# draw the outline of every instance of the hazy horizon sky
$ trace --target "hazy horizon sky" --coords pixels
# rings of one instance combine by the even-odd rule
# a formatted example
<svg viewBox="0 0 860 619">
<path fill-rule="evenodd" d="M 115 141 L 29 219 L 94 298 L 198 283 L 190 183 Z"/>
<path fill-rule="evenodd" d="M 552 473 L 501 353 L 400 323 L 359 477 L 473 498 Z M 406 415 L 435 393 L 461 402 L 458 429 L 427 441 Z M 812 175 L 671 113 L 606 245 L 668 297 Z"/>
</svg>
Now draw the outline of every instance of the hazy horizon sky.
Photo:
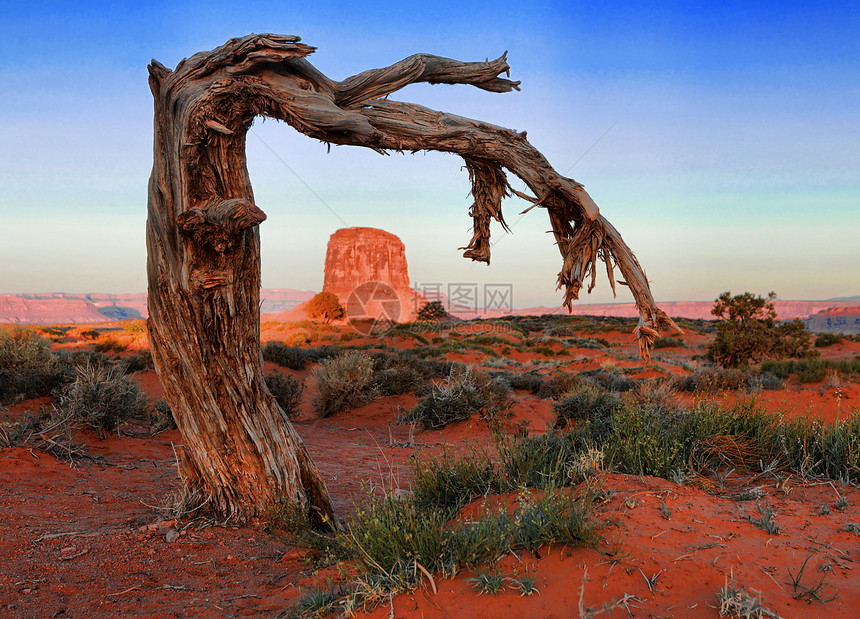
<svg viewBox="0 0 860 619">
<path fill-rule="evenodd" d="M 508 51 L 512 79 L 522 81 L 521 91 L 496 95 L 465 86 L 411 85 L 391 97 L 521 130 L 558 171 L 583 183 L 608 220 L 619 230 L 648 273 L 656 300 L 712 300 L 724 291 L 777 292 L 781 299 L 822 299 L 860 294 L 860 13 L 852 2 L 695 3 L 575 2 L 372 3 L 326 2 L 33 2 L 6 7 L 0 26 L 0 130 L 0 292 L 145 292 L 145 231 L 147 183 L 152 163 L 152 101 L 145 68 L 153 57 L 172 69 L 182 59 L 251 32 L 295 34 L 318 50 L 307 59 L 335 80 L 422 52 L 473 62 Z M 413 283 L 511 283 L 516 307 L 560 304 L 555 282 L 561 263 L 545 212 L 537 208 L 520 219 L 525 202 L 511 198 L 502 205 L 513 235 L 494 225 L 492 266 L 464 260 L 458 250 L 471 236 L 469 181 L 459 157 L 436 153 L 387 156 L 354 147 L 326 147 L 280 123 L 258 119 L 247 138 L 248 162 L 256 200 L 269 217 L 261 226 L 264 287 L 321 290 L 328 235 L 345 225 L 380 227 L 403 239 Z M 583 303 L 613 300 L 605 274 Z M 633 300 L 621 286 L 616 302 Z"/>
</svg>

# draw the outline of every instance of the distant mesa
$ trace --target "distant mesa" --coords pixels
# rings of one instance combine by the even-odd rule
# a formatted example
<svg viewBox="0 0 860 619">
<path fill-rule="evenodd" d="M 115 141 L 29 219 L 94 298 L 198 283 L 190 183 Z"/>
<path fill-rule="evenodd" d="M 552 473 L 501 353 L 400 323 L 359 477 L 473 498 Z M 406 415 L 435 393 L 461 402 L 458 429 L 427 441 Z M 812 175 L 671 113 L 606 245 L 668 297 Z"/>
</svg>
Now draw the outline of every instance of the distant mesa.
<svg viewBox="0 0 860 619">
<path fill-rule="evenodd" d="M 144 319 L 148 317 L 146 293 L 120 294 L 100 294 L 38 293 L 40 294 L 10 294 L 0 295 L 0 324 L 26 324 L 33 325 L 99 323 L 114 321 Z M 306 290 L 269 289 L 261 291 L 261 312 L 275 314 L 284 312 L 311 298 L 315 292 Z"/>
<path fill-rule="evenodd" d="M 72 323 L 93 323 L 109 321 L 85 295 L 33 294 L 7 294 L 0 296 L 0 323 L 11 324 L 49 324 Z"/>
<path fill-rule="evenodd" d="M 808 330 L 817 333 L 839 333 L 847 335 L 860 334 L 860 305 L 832 308 L 821 311 L 809 317 L 806 321 Z"/>
</svg>

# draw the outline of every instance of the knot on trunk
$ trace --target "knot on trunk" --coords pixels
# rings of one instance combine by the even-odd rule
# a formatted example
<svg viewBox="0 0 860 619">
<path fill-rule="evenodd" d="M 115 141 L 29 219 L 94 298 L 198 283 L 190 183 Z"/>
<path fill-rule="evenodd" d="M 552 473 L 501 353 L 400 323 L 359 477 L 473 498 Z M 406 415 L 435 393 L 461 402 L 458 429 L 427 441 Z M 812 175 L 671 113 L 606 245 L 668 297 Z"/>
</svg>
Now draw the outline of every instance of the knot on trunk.
<svg viewBox="0 0 860 619">
<path fill-rule="evenodd" d="M 258 225 L 267 219 L 265 213 L 254 204 L 242 197 L 223 201 L 211 200 L 207 205 L 190 209 L 178 215 L 175 219 L 181 233 L 201 246 L 209 246 L 219 253 L 226 251 L 233 244 L 235 237 L 245 230 Z"/>
</svg>

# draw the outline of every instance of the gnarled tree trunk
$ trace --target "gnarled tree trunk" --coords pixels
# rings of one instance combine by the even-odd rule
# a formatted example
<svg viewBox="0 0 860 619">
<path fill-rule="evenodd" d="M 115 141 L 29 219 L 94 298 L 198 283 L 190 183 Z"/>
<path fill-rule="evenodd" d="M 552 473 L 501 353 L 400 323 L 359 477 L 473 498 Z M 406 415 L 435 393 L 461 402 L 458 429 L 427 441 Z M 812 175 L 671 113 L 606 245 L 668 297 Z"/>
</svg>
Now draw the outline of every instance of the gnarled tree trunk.
<svg viewBox="0 0 860 619">
<path fill-rule="evenodd" d="M 503 169 L 520 176 L 536 197 L 516 193 L 547 210 L 564 263 L 558 278 L 568 308 L 589 276 L 593 288 L 597 260 L 603 260 L 614 290 L 613 262 L 622 273 L 640 309 L 639 343 L 645 357 L 658 327 L 675 326 L 653 301 L 644 272 L 616 230 L 605 220 L 580 184 L 558 174 L 521 133 L 383 97 L 413 82 L 467 84 L 498 93 L 518 88 L 518 83 L 497 76 L 509 70 L 504 56 L 492 62 L 465 63 L 420 53 L 384 69 L 371 70 L 339 82 L 328 79 L 303 58 L 315 50 L 292 36 L 250 35 L 182 61 L 172 72 L 154 60 L 148 68 L 155 102 L 154 165 L 149 187 L 147 231 L 150 333 L 154 361 L 185 443 L 179 468 L 186 486 L 207 498 L 211 509 L 222 516 L 245 521 L 279 500 L 293 502 L 317 519 L 334 516 L 325 485 L 302 443 L 264 384 L 259 346 L 260 224 L 266 216 L 255 204 L 246 165 L 245 136 L 256 115 L 281 119 L 302 133 L 326 142 L 369 147 L 380 152 L 429 149 L 455 153 L 464 158 L 473 185 L 473 235 L 464 256 L 490 263 L 490 219 L 504 223 L 500 201 L 511 192 Z"/>
</svg>

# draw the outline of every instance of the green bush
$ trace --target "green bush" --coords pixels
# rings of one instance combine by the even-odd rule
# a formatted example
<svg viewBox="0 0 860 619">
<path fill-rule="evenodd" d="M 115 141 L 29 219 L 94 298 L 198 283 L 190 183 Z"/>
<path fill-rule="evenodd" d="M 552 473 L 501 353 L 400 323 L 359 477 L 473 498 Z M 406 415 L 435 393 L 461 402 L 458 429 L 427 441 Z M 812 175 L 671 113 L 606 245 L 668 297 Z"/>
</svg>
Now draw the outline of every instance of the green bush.
<svg viewBox="0 0 860 619">
<path fill-rule="evenodd" d="M 374 382 L 373 359 L 366 354 L 356 351 L 352 351 L 339 356 L 330 358 L 311 372 L 311 378 L 317 386 L 317 393 L 313 401 L 314 409 L 319 416 L 326 417 L 362 405 L 375 399 L 379 394 Z"/>
<path fill-rule="evenodd" d="M 56 355 L 52 352 L 52 342 L 29 328 L 15 327 L 0 329 L 0 401 L 6 401 L 48 395 L 62 383 L 62 368 L 58 365 Z"/>
<path fill-rule="evenodd" d="M 777 297 L 772 291 L 765 300 L 748 292 L 732 297 L 729 292 L 724 292 L 715 302 L 712 314 L 721 319 L 717 326 L 717 336 L 708 348 L 708 358 L 728 368 L 734 368 L 768 359 L 795 358 L 811 357 L 819 354 L 811 349 L 812 334 L 806 330 L 805 323 L 801 320 L 777 322 L 773 301 Z"/>
<path fill-rule="evenodd" d="M 821 333 L 815 338 L 814 345 L 817 348 L 822 348 L 834 345 L 842 342 L 844 338 L 841 334 L 835 333 Z"/>
<path fill-rule="evenodd" d="M 620 392 L 625 392 L 630 391 L 636 388 L 637 384 L 636 380 L 631 378 L 618 370 L 614 369 L 599 368 L 597 369 L 580 372 L 581 377 L 590 381 L 609 391 Z"/>
<path fill-rule="evenodd" d="M 519 506 L 511 512 L 506 509 L 488 509 L 478 518 L 467 523 L 451 522 L 451 514 L 441 510 L 421 511 L 410 501 L 389 496 L 381 497 L 370 494 L 366 505 L 356 510 L 354 518 L 347 528 L 335 536 L 338 542 L 364 573 L 381 578 L 381 584 L 391 588 L 416 586 L 421 578 L 416 562 L 429 571 L 452 575 L 463 569 L 491 561 L 512 550 L 521 549 L 535 550 L 545 543 L 560 543 L 573 546 L 594 544 L 596 537 L 590 519 L 590 505 L 587 499 L 580 499 L 568 492 L 547 490 L 540 496 L 521 495 Z"/>
<path fill-rule="evenodd" d="M 116 430 L 122 421 L 144 418 L 149 408 L 149 402 L 137 382 L 113 368 L 87 365 L 76 368 L 76 377 L 72 383 L 64 387 L 60 395 L 58 409 L 60 413 L 95 429 L 104 438 L 104 433 Z"/>
<path fill-rule="evenodd" d="M 294 420 L 299 416 L 301 399 L 305 387 L 303 383 L 292 376 L 276 371 L 272 371 L 265 376 L 265 380 L 267 387 L 274 397 L 288 420 Z"/>
<path fill-rule="evenodd" d="M 554 428 L 563 428 L 572 424 L 578 427 L 592 426 L 588 430 L 603 435 L 608 431 L 607 426 L 611 418 L 620 408 L 622 403 L 619 396 L 596 385 L 584 385 L 576 390 L 568 393 L 552 406 L 555 414 Z"/>
<path fill-rule="evenodd" d="M 545 380 L 543 376 L 533 371 L 519 373 L 512 373 L 510 372 L 500 373 L 512 389 L 529 391 L 533 394 L 538 395 L 543 393 L 545 388 Z"/>
<path fill-rule="evenodd" d="M 571 391 L 578 389 L 584 383 L 583 379 L 580 375 L 562 370 L 559 370 L 543 382 L 540 389 L 536 393 L 539 397 L 556 399 Z"/>
<path fill-rule="evenodd" d="M 281 342 L 272 341 L 264 344 L 261 349 L 262 355 L 264 360 L 275 363 L 280 366 L 299 371 L 304 369 L 306 365 L 307 355 L 304 350 L 298 347 L 287 346 Z"/>
<path fill-rule="evenodd" d="M 653 345 L 654 349 L 669 348 L 684 348 L 685 346 L 683 339 L 679 337 L 659 337 L 654 340 Z"/>
<path fill-rule="evenodd" d="M 334 358 L 343 353 L 342 349 L 336 346 L 328 344 L 324 344 L 322 345 L 316 346 L 303 349 L 305 357 L 310 361 L 318 363 Z"/>
<path fill-rule="evenodd" d="M 844 376 L 853 377 L 860 375 L 860 356 L 849 360 L 815 359 L 785 360 L 772 360 L 761 362 L 761 371 L 770 373 L 781 379 L 787 379 L 792 376 L 797 376 L 801 382 L 810 383 L 819 382 L 824 379 L 829 371 L 835 372 Z"/>
</svg>

